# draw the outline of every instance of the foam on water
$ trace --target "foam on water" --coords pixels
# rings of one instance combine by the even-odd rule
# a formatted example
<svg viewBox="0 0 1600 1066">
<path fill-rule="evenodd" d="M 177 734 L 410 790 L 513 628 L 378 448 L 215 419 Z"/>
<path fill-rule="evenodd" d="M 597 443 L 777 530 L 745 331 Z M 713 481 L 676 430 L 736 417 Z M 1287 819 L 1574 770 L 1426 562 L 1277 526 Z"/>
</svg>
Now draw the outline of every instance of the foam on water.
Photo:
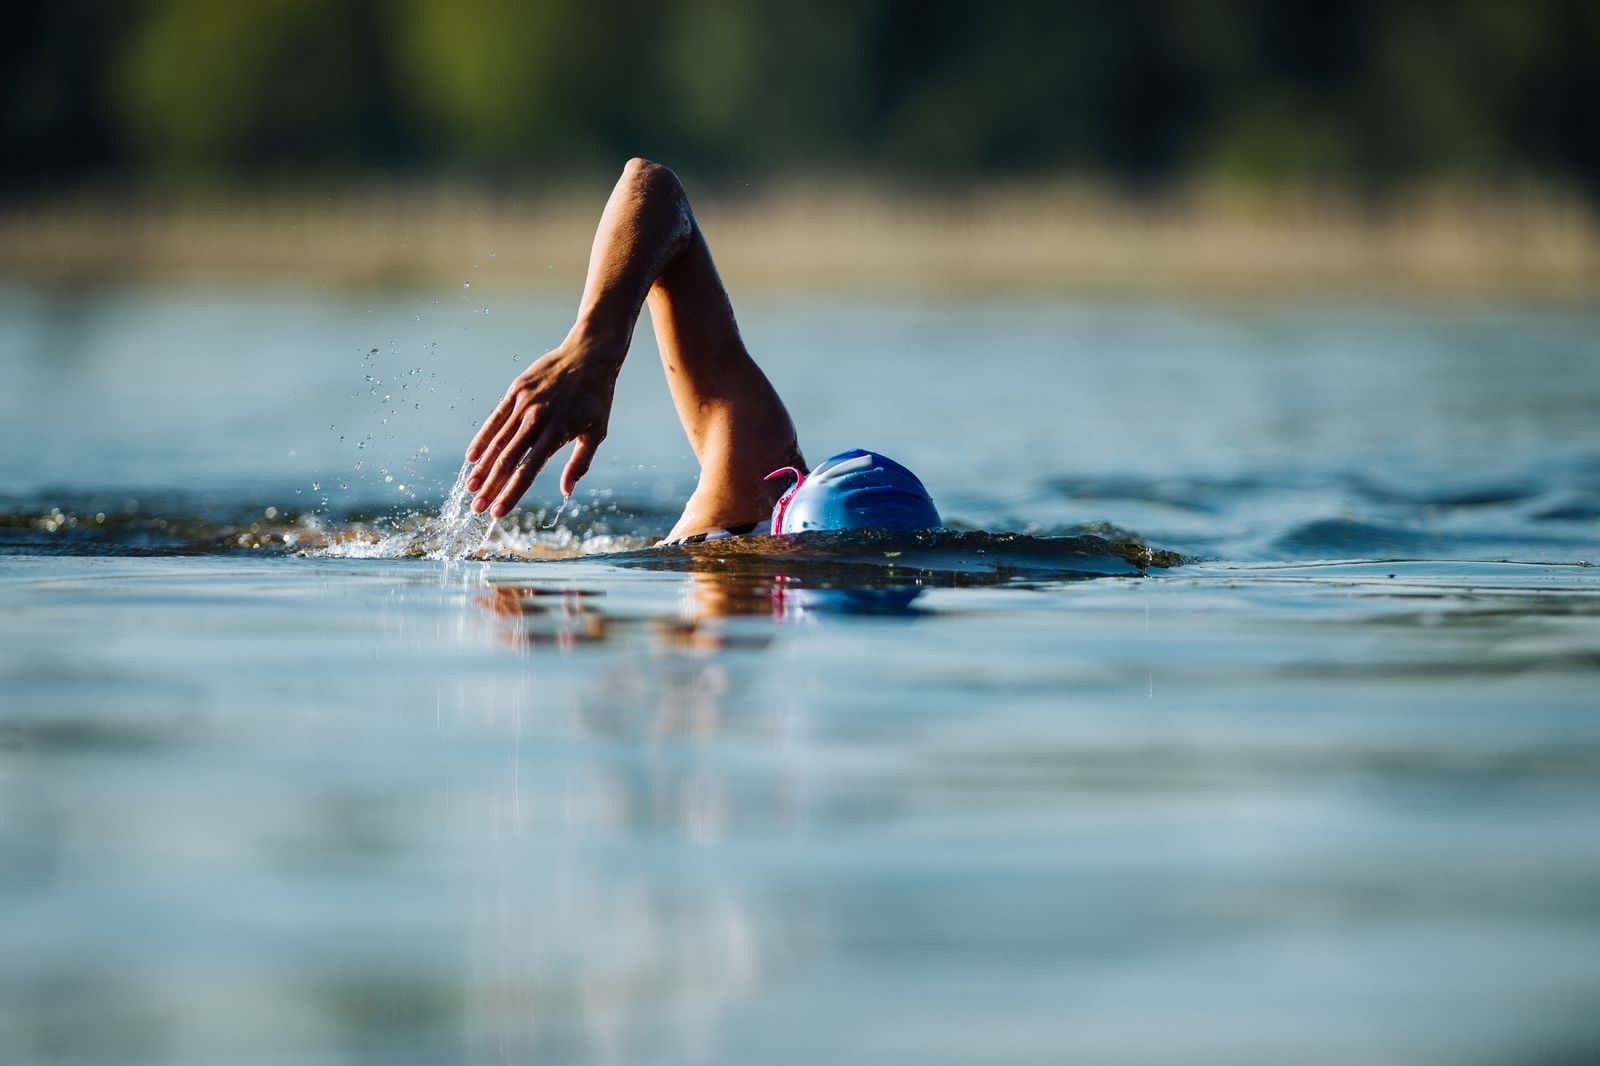
<svg viewBox="0 0 1600 1066">
<path fill-rule="evenodd" d="M 587 515 L 584 520 L 557 526 L 571 499 L 566 496 L 550 518 L 542 508 L 501 521 L 471 509 L 473 497 L 466 484 L 473 465 L 464 462 L 436 515 L 414 513 L 366 524 L 354 523 L 307 552 L 324 557 L 393 559 L 420 558 L 448 563 L 469 559 L 508 558 L 566 558 L 639 548 L 653 542 L 653 538 L 613 533 L 604 515 Z M 580 519 L 581 505 L 571 506 L 573 520 Z"/>
<path fill-rule="evenodd" d="M 450 490 L 436 515 L 420 517 L 414 514 L 405 516 L 388 526 L 376 522 L 371 529 L 354 527 L 344 536 L 335 536 L 326 543 L 310 549 L 313 554 L 338 558 L 393 558 L 422 557 L 446 562 L 457 561 L 482 550 L 493 530 L 493 519 L 470 510 L 472 497 L 465 487 L 472 466 L 464 462 Z"/>
</svg>

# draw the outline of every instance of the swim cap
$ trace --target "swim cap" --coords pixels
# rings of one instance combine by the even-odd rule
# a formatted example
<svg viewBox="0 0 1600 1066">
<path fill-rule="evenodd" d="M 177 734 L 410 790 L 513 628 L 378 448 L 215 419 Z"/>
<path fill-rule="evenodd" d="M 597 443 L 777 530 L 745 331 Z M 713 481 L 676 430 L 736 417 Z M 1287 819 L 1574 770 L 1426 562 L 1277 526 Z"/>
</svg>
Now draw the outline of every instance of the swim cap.
<svg viewBox="0 0 1600 1066">
<path fill-rule="evenodd" d="M 807 476 L 789 467 L 772 473 L 768 480 L 790 473 L 799 480 L 775 504 L 771 524 L 772 533 L 778 535 L 817 530 L 869 530 L 914 531 L 940 527 L 941 519 L 925 487 L 912 472 L 887 457 L 868 451 L 856 449 L 833 456 L 820 464 Z"/>
</svg>

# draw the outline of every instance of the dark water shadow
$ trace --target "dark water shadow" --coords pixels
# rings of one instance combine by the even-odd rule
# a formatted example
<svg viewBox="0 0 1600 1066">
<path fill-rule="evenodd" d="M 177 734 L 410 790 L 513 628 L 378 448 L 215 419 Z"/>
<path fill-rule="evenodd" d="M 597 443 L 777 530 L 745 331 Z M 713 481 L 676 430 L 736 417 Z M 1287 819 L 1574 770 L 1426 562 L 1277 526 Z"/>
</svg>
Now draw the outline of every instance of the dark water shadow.
<svg viewBox="0 0 1600 1066">
<path fill-rule="evenodd" d="M 762 574 L 814 588 L 894 589 L 911 583 L 923 586 L 958 587 L 1000 584 L 1019 579 L 1046 580 L 1142 575 L 1153 569 L 1167 569 L 1184 561 L 1175 553 L 1151 549 L 1134 540 L 1111 540 L 1097 536 L 1035 537 L 1017 533 L 942 531 L 892 533 L 870 532 L 816 532 L 780 537 L 743 537 L 692 545 L 665 546 L 605 556 L 606 561 L 617 566 L 702 573 Z"/>
</svg>

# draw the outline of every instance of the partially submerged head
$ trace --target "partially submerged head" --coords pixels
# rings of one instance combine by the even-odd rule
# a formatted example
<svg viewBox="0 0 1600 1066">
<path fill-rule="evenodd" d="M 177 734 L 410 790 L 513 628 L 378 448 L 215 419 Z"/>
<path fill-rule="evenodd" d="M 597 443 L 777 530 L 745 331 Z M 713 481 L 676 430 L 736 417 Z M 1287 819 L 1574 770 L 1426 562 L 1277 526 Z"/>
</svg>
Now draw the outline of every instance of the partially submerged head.
<svg viewBox="0 0 1600 1066">
<path fill-rule="evenodd" d="M 778 501 L 773 511 L 771 529 L 777 535 L 814 531 L 874 530 L 904 532 L 939 528 L 942 521 L 925 487 L 912 472 L 887 457 L 866 450 L 856 449 L 830 457 L 805 476 L 790 468 L 774 472 L 769 478 L 792 474 L 798 480 Z"/>
</svg>

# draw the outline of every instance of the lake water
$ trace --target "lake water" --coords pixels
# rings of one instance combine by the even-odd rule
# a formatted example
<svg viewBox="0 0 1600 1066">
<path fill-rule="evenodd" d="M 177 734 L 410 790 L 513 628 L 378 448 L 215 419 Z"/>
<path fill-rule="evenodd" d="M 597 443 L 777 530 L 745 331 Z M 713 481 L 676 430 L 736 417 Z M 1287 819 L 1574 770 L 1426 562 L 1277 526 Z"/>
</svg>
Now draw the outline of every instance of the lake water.
<svg viewBox="0 0 1600 1066">
<path fill-rule="evenodd" d="M 519 521 L 471 530 L 468 559 L 425 559 L 470 431 L 517 369 L 565 332 L 572 300 L 485 295 L 132 290 L 63 295 L 10 289 L 0 305 L 0 1061 L 88 1063 L 1592 1063 L 1600 1056 L 1600 481 L 1600 315 L 1506 310 L 740 300 L 747 338 L 792 408 L 808 458 L 869 445 L 917 469 L 955 532 L 940 537 L 655 551 L 695 474 L 643 329 L 620 386 L 610 439 L 566 514 L 546 476 Z"/>
</svg>

